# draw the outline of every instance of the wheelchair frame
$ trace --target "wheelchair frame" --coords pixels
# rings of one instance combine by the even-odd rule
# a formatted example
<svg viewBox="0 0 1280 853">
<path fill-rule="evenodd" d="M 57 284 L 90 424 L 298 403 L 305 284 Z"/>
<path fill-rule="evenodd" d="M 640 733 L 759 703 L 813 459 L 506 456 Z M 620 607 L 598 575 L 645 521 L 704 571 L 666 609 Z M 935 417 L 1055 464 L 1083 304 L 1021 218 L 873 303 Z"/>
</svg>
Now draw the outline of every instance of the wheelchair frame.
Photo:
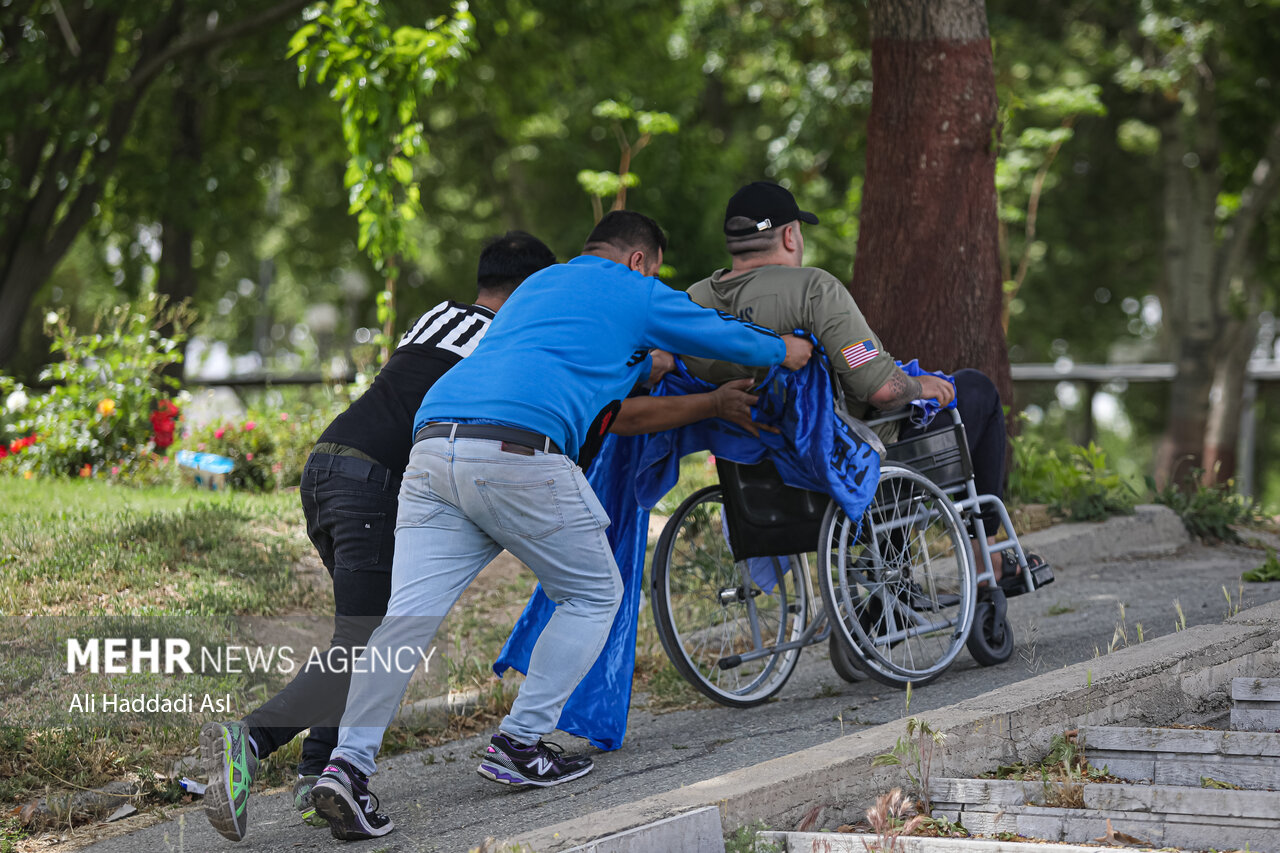
<svg viewBox="0 0 1280 853">
<path fill-rule="evenodd" d="M 1003 591 L 994 582 L 992 555 L 1012 549 L 1026 592 L 1038 587 L 1003 502 L 997 496 L 977 494 L 960 416 L 951 409 L 953 427 L 889 445 L 876 498 L 857 525 L 850 524 L 838 504 L 828 498 L 816 547 L 823 607 L 815 611 L 807 551 L 748 558 L 731 541 L 726 489 L 742 487 L 731 482 L 703 488 L 686 499 L 670 518 L 659 539 L 650 576 L 655 619 L 665 651 L 683 676 L 708 697 L 728 706 L 747 707 L 766 701 L 785 686 L 805 646 L 828 640 L 835 672 L 849 682 L 870 676 L 890 685 L 924 684 L 941 676 L 965 644 L 979 664 L 992 665 L 1009 659 L 1014 645 Z M 995 511 L 1008 536 L 990 545 L 980 511 Z M 868 423 L 872 425 L 905 417 L 904 409 Z M 981 554 L 980 569 L 974 563 L 974 552 Z M 972 549 L 965 522 L 974 535 Z"/>
</svg>

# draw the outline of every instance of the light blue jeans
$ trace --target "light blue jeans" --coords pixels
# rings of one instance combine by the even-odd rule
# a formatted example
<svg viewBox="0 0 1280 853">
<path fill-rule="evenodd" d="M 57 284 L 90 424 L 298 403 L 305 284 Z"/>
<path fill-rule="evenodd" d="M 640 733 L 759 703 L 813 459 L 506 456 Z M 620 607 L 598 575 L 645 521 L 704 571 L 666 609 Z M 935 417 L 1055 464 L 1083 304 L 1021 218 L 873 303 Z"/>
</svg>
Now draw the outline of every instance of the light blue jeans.
<svg viewBox="0 0 1280 853">
<path fill-rule="evenodd" d="M 555 729 L 564 705 L 602 650 L 621 599 L 622 582 L 605 534 L 610 520 L 578 467 L 564 455 L 536 452 L 531 456 L 502 450 L 495 440 L 436 437 L 416 442 L 400 490 L 391 595 L 386 614 L 355 667 L 334 755 L 371 775 L 385 729 L 393 720 L 419 655 L 427 653 L 438 627 L 456 600 L 476 576 L 504 548 L 530 567 L 557 608 L 532 650 L 528 675 L 501 730 L 529 744 Z"/>
</svg>

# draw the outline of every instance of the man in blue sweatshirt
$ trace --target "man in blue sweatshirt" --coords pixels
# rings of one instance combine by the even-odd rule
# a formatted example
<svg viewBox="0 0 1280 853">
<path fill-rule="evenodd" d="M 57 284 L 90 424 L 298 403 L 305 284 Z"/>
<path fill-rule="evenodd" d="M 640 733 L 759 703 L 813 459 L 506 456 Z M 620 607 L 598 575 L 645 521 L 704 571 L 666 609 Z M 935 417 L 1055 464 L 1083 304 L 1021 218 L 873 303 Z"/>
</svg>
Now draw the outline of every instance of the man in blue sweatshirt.
<svg viewBox="0 0 1280 853">
<path fill-rule="evenodd" d="M 494 781 L 515 786 L 550 786 L 586 775 L 593 767 L 587 756 L 569 756 L 541 738 L 555 729 L 565 702 L 596 659 L 606 639 L 622 593 L 621 580 L 604 532 L 610 522 L 575 461 L 593 417 L 609 402 L 623 397 L 650 369 L 649 349 L 656 348 L 755 365 L 804 366 L 812 350 L 807 341 L 773 332 L 698 305 L 655 279 L 667 241 L 657 222 L 634 212 L 616 211 L 601 219 L 579 257 L 534 274 L 512 295 L 472 354 L 434 384 L 416 414 L 415 439 L 400 495 L 391 601 L 353 675 L 337 748 L 312 792 L 316 811 L 328 820 L 334 837 L 351 840 L 382 836 L 394 828 L 367 787 L 383 734 L 393 718 L 413 670 L 451 606 L 484 566 L 505 548 L 530 567 L 558 608 L 533 648 L 528 675 L 511 710 L 488 747 L 478 772 Z"/>
</svg>

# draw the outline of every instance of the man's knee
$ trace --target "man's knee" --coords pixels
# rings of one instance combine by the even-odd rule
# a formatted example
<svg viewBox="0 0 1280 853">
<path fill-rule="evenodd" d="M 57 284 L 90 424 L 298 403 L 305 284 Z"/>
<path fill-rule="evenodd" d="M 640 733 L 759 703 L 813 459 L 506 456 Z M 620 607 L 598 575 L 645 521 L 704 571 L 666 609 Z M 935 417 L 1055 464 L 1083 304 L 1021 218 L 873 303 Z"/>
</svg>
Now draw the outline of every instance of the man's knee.
<svg viewBox="0 0 1280 853">
<path fill-rule="evenodd" d="M 999 393 L 993 381 L 982 371 L 971 368 L 962 368 L 953 374 L 957 390 L 957 397 L 962 398 L 967 395 L 972 399 L 981 399 L 993 404 L 998 407 L 1000 403 Z"/>
</svg>

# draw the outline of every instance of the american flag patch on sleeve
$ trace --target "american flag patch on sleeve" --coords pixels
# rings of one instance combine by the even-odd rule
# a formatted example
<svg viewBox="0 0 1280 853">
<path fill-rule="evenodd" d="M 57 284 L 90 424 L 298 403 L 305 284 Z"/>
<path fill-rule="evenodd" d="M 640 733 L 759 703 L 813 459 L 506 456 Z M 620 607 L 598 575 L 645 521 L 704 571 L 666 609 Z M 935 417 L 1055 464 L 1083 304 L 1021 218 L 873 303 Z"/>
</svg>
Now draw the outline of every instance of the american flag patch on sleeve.
<svg viewBox="0 0 1280 853">
<path fill-rule="evenodd" d="M 870 361 L 880 354 L 879 351 L 869 338 L 846 347 L 840 351 L 850 369 L 856 368 Z"/>
</svg>

